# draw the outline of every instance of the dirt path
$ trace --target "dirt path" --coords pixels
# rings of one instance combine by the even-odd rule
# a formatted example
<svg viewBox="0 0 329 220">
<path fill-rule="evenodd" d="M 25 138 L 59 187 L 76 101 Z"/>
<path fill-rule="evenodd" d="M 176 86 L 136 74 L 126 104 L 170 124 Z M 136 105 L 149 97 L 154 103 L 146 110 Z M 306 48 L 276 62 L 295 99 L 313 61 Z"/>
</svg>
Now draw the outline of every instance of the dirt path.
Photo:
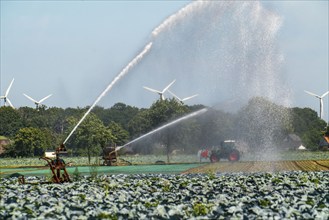
<svg viewBox="0 0 329 220">
<path fill-rule="evenodd" d="M 224 173 L 242 172 L 250 173 L 255 172 L 271 172 L 294 171 L 329 171 L 329 160 L 302 160 L 298 161 L 245 161 L 235 162 L 221 161 L 217 163 L 213 163 L 198 167 L 187 170 L 184 174 L 189 173 L 212 173 L 223 172 Z"/>
</svg>

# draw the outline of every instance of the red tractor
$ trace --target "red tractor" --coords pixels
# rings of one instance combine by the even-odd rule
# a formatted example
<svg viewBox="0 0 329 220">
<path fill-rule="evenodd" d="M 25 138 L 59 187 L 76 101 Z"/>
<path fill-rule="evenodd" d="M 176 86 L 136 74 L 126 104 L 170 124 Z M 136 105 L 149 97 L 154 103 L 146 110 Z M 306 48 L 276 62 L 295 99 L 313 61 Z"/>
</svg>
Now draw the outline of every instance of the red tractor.
<svg viewBox="0 0 329 220">
<path fill-rule="evenodd" d="M 240 153 L 235 147 L 235 141 L 233 140 L 226 140 L 222 142 L 221 142 L 220 146 L 213 147 L 210 149 L 202 150 L 200 153 L 200 159 L 203 158 L 209 158 L 212 163 L 218 162 L 221 159 L 227 159 L 230 161 L 238 161 L 240 158 Z"/>
</svg>

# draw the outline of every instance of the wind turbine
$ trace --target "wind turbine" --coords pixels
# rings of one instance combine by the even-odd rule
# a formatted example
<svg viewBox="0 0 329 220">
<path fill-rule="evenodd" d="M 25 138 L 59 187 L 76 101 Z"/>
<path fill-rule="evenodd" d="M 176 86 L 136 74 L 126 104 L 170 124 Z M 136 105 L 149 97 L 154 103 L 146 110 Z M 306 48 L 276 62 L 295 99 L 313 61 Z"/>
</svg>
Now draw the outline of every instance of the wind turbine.
<svg viewBox="0 0 329 220">
<path fill-rule="evenodd" d="M 199 95 L 197 94 L 193 95 L 182 99 L 180 98 L 172 92 L 169 90 L 167 91 L 172 95 L 183 104 L 183 102 L 193 98 L 197 96 Z"/>
<path fill-rule="evenodd" d="M 319 99 L 320 101 L 320 114 L 319 116 L 322 120 L 323 112 L 323 99 L 329 92 L 329 91 L 326 92 L 320 96 L 311 92 L 304 90 L 305 92 Z"/>
<path fill-rule="evenodd" d="M 160 95 L 160 99 L 163 100 L 165 99 L 163 94 L 167 91 L 172 84 L 175 84 L 173 83 L 177 80 L 176 79 L 174 80 L 167 86 L 161 91 L 156 90 L 151 88 L 149 88 L 145 86 L 143 88 L 155 93 L 159 94 Z"/>
<path fill-rule="evenodd" d="M 29 96 L 25 94 L 23 94 L 23 95 L 32 101 L 36 104 L 36 109 L 38 109 L 40 104 L 51 96 L 53 95 L 51 94 L 45 97 L 38 101 L 37 101 Z"/>
<path fill-rule="evenodd" d="M 11 107 L 14 108 L 14 107 L 8 97 L 9 92 L 14 81 L 14 77 L 11 82 L 4 95 L 0 97 L 0 98 L 4 100 L 4 106 L 6 106 L 7 101 Z"/>
</svg>

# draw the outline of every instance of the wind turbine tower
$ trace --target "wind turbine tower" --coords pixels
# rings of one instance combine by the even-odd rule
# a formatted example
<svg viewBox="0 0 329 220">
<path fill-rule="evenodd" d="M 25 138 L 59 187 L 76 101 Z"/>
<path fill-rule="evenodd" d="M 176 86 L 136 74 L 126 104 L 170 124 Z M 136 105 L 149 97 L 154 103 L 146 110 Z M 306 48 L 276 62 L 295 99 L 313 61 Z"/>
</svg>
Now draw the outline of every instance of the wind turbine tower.
<svg viewBox="0 0 329 220">
<path fill-rule="evenodd" d="M 320 109 L 319 116 L 322 120 L 323 114 L 323 99 L 327 94 L 328 96 L 329 91 L 328 91 L 321 95 L 321 96 L 305 90 L 304 91 L 310 95 L 311 95 L 319 99 L 320 103 Z"/>
</svg>

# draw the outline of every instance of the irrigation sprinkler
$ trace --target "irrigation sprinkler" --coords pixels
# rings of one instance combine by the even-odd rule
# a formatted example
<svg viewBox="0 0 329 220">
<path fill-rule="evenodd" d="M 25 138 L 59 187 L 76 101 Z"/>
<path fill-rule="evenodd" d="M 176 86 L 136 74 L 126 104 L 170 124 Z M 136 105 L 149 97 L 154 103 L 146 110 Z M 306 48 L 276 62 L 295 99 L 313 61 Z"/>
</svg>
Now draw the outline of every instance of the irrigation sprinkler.
<svg viewBox="0 0 329 220">
<path fill-rule="evenodd" d="M 55 154 L 55 158 L 54 159 L 47 157 L 41 157 L 38 159 L 42 159 L 46 161 L 52 173 L 52 176 L 51 181 L 41 182 L 39 184 L 55 183 L 59 184 L 67 182 L 71 182 L 70 176 L 69 175 L 66 169 L 66 165 L 65 161 L 59 157 L 64 154 L 68 154 L 66 148 L 64 144 L 62 144 L 58 147 L 57 147 L 54 153 Z M 18 177 L 18 180 L 20 184 L 32 184 L 25 181 L 25 177 L 22 175 Z"/>
</svg>

